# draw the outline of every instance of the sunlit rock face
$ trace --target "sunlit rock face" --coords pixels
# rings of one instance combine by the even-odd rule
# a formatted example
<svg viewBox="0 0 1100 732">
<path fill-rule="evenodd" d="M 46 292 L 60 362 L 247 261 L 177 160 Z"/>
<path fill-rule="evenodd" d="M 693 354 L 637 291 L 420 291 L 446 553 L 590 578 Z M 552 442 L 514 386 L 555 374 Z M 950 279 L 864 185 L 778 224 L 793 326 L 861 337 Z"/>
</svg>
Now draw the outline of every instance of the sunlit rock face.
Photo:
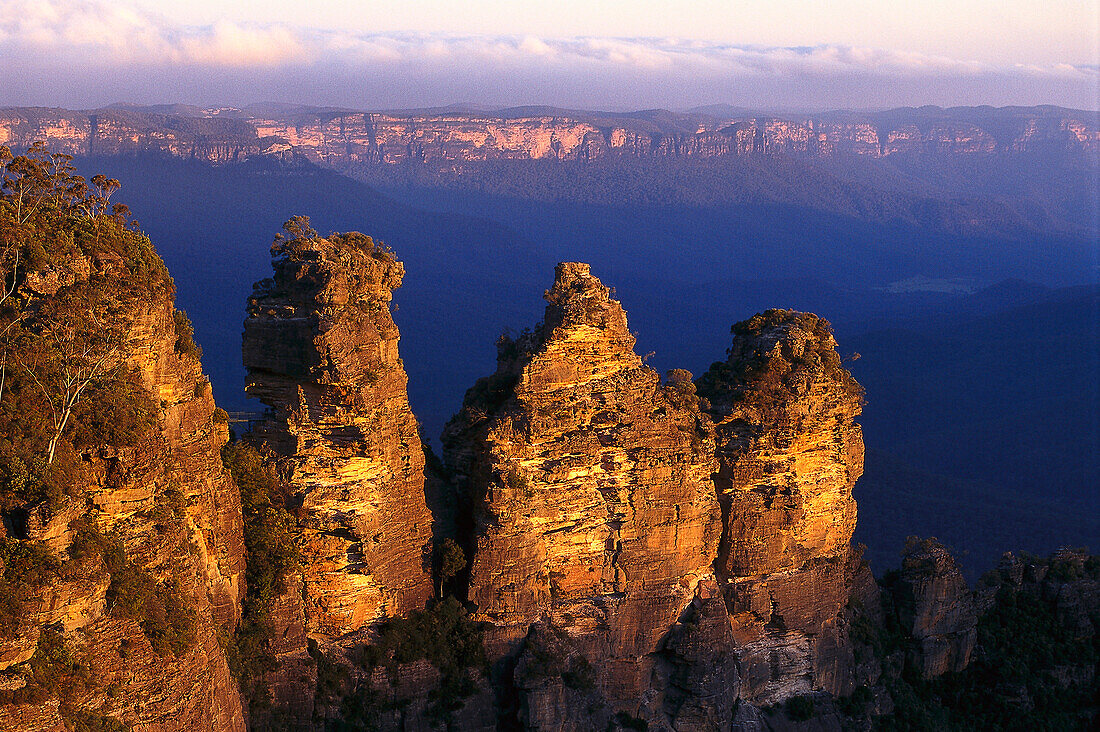
<svg viewBox="0 0 1100 732">
<path fill-rule="evenodd" d="M 301 502 L 299 543 L 302 556 L 302 596 L 306 631 L 321 638 L 334 638 L 364 628 L 382 619 L 423 607 L 433 592 L 423 556 L 431 538 L 431 517 L 424 499 L 424 454 L 406 391 L 407 378 L 398 354 L 399 332 L 389 313 L 390 292 L 401 284 L 403 266 L 364 235 L 350 234 L 319 238 L 299 238 L 274 249 L 274 278 L 258 283 L 250 300 L 244 338 L 244 361 L 249 373 L 248 393 L 271 407 L 270 419 L 254 430 L 254 437 L 276 452 L 279 469 Z"/>
<path fill-rule="evenodd" d="M 567 115 L 502 117 L 475 113 L 402 116 L 364 112 L 285 119 L 250 119 L 260 139 L 266 141 L 265 153 L 280 153 L 290 148 L 316 162 L 339 167 L 347 165 L 458 162 L 473 163 L 492 160 L 595 160 L 617 156 L 636 157 L 698 158 L 765 153 L 779 153 L 816 157 L 847 155 L 882 157 L 897 154 L 969 155 L 1043 150 L 1094 151 L 1100 146 L 1100 132 L 1089 115 L 1067 111 L 1061 116 L 1023 110 L 994 119 L 957 118 L 947 111 L 918 113 L 913 110 L 895 110 L 878 114 L 837 113 L 815 117 L 782 118 L 769 116 L 697 117 L 668 114 L 652 119 L 630 119 L 580 112 Z"/>
<path fill-rule="evenodd" d="M 849 545 L 857 518 L 852 488 L 863 469 L 863 441 L 855 418 L 860 412 L 862 390 L 841 364 L 828 323 L 814 315 L 773 309 L 735 326 L 727 360 L 713 365 L 696 383 L 706 409 L 715 420 L 719 468 L 714 480 L 723 515 L 723 533 L 715 567 L 724 589 L 741 666 L 741 693 L 744 698 L 765 705 L 816 689 L 846 694 L 852 688 L 852 651 L 846 639 L 845 610 L 859 564 Z"/>
<path fill-rule="evenodd" d="M 660 642 L 695 596 L 700 581 L 710 576 L 722 524 L 711 477 L 716 468 L 710 423 L 700 414 L 690 379 L 662 387 L 658 375 L 637 357 L 623 308 L 584 263 L 558 264 L 543 323 L 514 339 L 500 340 L 497 373 L 481 380 L 468 392 L 461 412 L 448 424 L 443 437 L 445 458 L 467 503 L 472 530 L 469 597 L 480 617 L 494 624 L 502 649 L 519 642 L 537 620 L 551 627 L 542 636 L 562 638 L 592 665 L 595 687 L 615 706 L 631 705 L 649 684 Z M 534 709 L 557 697 L 540 686 Z"/>
<path fill-rule="evenodd" d="M 13 693 L 31 685 L 24 662 L 43 651 L 48 635 L 85 668 L 82 684 L 65 689 L 51 688 L 35 697 L 0 696 L 0 729 L 27 732 L 70 729 L 79 714 L 110 717 L 136 729 L 164 732 L 188 730 L 244 730 L 245 722 L 236 681 L 231 676 L 219 639 L 231 635 L 242 610 L 245 558 L 239 492 L 221 462 L 220 449 L 229 438 L 225 420 L 217 420 L 209 383 L 195 354 L 178 350 L 173 291 L 167 279 L 155 279 L 135 297 L 117 298 L 103 327 L 125 326 L 125 337 L 112 358 L 132 371 L 154 410 L 152 424 L 127 445 L 101 444 L 83 451 L 73 484 L 58 501 L 29 506 L 22 527 L 6 521 L 3 531 L 9 537 L 40 542 L 64 566 L 58 576 L 23 599 L 17 630 L 0 638 L 0 685 Z M 112 574 L 101 554 L 90 550 L 76 559 L 69 553 L 83 526 L 112 538 L 133 569 L 146 575 L 162 594 L 183 606 L 189 618 L 182 643 L 173 650 L 155 647 L 143 624 L 119 612 L 110 590 L 119 573 Z M 25 285 L 30 308 L 74 285 L 109 277 L 125 282 L 127 266 L 117 255 L 104 254 L 53 263 L 49 270 L 29 273 Z"/>
<path fill-rule="evenodd" d="M 364 164 L 402 165 L 409 163 L 474 163 L 497 160 L 596 160 L 614 157 L 710 158 L 719 156 L 776 153 L 815 157 L 848 156 L 885 157 L 898 154 L 969 155 L 1032 152 L 1096 152 L 1100 147 L 1100 135 L 1095 116 L 1080 111 L 1023 108 L 982 113 L 978 110 L 897 109 L 878 113 L 835 112 L 811 117 L 777 117 L 765 115 L 707 116 L 661 112 L 649 118 L 578 112 L 501 117 L 483 112 L 396 115 L 372 112 L 312 113 L 297 110 L 281 116 L 251 117 L 239 110 L 227 117 L 224 110 L 194 110 L 180 115 L 116 109 L 82 112 L 37 108 L 0 108 L 0 143 L 16 149 L 46 139 L 52 149 L 76 155 L 108 155 L 153 152 L 223 164 L 264 155 L 288 160 L 298 156 L 339 170 Z"/>
</svg>

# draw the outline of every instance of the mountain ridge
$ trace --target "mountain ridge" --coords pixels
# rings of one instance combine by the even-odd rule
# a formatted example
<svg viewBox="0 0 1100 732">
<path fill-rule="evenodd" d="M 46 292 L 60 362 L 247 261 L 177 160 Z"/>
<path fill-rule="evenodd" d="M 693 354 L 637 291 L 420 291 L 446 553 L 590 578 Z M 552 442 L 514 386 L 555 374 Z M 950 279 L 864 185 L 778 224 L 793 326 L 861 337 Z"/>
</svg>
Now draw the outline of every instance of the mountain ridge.
<svg viewBox="0 0 1100 732">
<path fill-rule="evenodd" d="M 400 113 L 308 108 L 273 109 L 205 108 L 176 105 L 135 106 L 117 105 L 101 109 L 78 111 L 37 107 L 0 109 L 0 144 L 27 147 L 38 138 L 68 152 L 159 150 L 175 155 L 223 162 L 243 156 L 297 154 L 328 163 L 386 163 L 504 159 L 596 159 L 611 155 L 693 157 L 779 153 L 816 157 L 848 154 L 882 157 L 903 153 L 964 154 L 1015 153 L 1047 148 L 1095 154 L 1100 147 L 1100 113 L 1056 107 L 919 107 L 870 112 L 834 111 L 808 115 L 678 113 L 660 109 L 617 113 L 583 111 L 534 106 L 481 112 L 435 109 Z"/>
</svg>

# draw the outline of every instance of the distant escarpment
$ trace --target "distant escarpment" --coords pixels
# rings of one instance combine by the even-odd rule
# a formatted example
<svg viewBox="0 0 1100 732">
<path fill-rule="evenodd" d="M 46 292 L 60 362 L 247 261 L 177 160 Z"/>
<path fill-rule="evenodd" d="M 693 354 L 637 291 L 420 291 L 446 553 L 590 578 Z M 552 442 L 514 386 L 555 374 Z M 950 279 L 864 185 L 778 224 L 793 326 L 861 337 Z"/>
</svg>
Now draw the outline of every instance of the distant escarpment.
<svg viewBox="0 0 1100 732">
<path fill-rule="evenodd" d="M 503 110 L 497 113 L 453 112 L 407 114 L 343 110 L 291 110 L 273 114 L 269 110 L 112 108 L 83 112 L 38 108 L 0 109 L 0 144 L 28 146 L 35 140 L 48 140 L 55 149 L 78 155 L 130 154 L 150 151 L 222 163 L 258 155 L 297 155 L 334 168 L 365 165 L 474 163 L 493 160 L 597 160 L 616 157 L 659 158 L 705 158 L 775 153 L 815 157 L 846 155 L 881 157 L 910 154 L 951 155 L 1011 154 L 1031 152 L 1096 152 L 1100 147 L 1100 128 L 1095 112 L 1048 107 L 954 108 L 921 107 L 868 113 L 832 112 L 801 116 L 779 116 L 763 113 L 674 113 L 660 110 L 617 114 L 538 108 Z"/>
<path fill-rule="evenodd" d="M 239 495 L 218 454 L 229 435 L 223 412 L 216 410 L 186 316 L 173 308 L 173 283 L 148 240 L 128 223 L 124 208 L 106 206 L 118 182 L 99 177 L 85 184 L 62 156 L 50 158 L 41 147 L 15 160 L 0 146 L 4 185 L 0 200 L 0 263 L 4 284 L 0 302 L 0 505 L 4 531 L 0 543 L 0 728 L 24 732 L 68 729 L 243 730 L 246 722 L 220 640 L 231 637 L 241 612 L 245 563 Z"/>
</svg>

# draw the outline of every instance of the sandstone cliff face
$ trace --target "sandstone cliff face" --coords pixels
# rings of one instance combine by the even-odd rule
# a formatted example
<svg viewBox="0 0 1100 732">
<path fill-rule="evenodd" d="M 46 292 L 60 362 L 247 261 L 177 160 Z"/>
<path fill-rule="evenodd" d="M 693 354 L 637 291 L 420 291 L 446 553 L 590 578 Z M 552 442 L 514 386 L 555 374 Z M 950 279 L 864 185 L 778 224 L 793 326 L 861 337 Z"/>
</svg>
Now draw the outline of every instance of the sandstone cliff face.
<svg viewBox="0 0 1100 732">
<path fill-rule="evenodd" d="M 215 116 L 225 110 L 211 110 L 203 116 L 180 116 L 121 110 L 102 110 L 86 113 L 47 109 L 0 109 L 0 145 L 28 146 L 36 140 L 48 140 L 53 149 L 77 155 L 131 153 L 146 150 L 222 163 L 253 156 L 298 154 L 315 162 L 339 168 L 364 164 L 475 162 L 491 160 L 594 160 L 611 156 L 693 158 L 770 153 L 824 157 L 838 155 L 881 157 L 898 154 L 962 155 L 1046 151 L 1100 151 L 1100 131 L 1094 114 L 1036 108 L 1031 110 L 900 110 L 869 114 L 836 113 L 806 118 L 755 116 L 712 118 L 670 115 L 660 121 L 585 113 L 500 117 L 477 113 L 403 116 L 364 112 L 339 114 L 237 119 Z"/>
<path fill-rule="evenodd" d="M 615 708 L 636 712 L 638 696 L 648 687 L 661 640 L 694 597 L 700 581 L 710 576 L 721 519 L 710 478 L 714 468 L 712 434 L 698 409 L 690 381 L 666 387 L 635 353 L 623 310 L 585 264 L 559 264 L 543 322 L 532 331 L 499 344 L 498 371 L 469 391 L 462 410 L 444 430 L 444 456 L 469 504 L 474 524 L 468 596 L 480 617 L 496 625 L 501 651 L 513 647 L 542 618 L 593 667 L 594 685 Z"/>
<path fill-rule="evenodd" d="M 245 323 L 244 360 L 249 372 L 248 392 L 272 408 L 269 420 L 254 430 L 254 437 L 275 451 L 280 471 L 302 502 L 299 521 L 305 627 L 310 636 L 331 639 L 362 629 L 384 618 L 422 608 L 433 592 L 423 554 L 431 539 L 431 517 L 424 498 L 424 458 L 416 422 L 410 410 L 405 388 L 407 379 L 398 354 L 399 333 L 387 306 L 403 275 L 403 266 L 360 234 L 292 240 L 274 251 L 275 278 L 258 283 L 249 303 L 249 317 Z"/>
<path fill-rule="evenodd" d="M 900 577 L 894 592 L 900 624 L 919 645 L 919 667 L 924 678 L 930 679 L 948 672 L 962 671 L 969 663 L 977 637 L 977 610 L 975 601 L 954 559 L 945 547 L 934 539 L 912 540 L 907 543 Z"/>
<path fill-rule="evenodd" d="M 752 117 L 707 120 L 690 130 L 674 129 L 636 120 L 579 115 L 502 118 L 473 114 L 407 116 L 361 113 L 294 120 L 252 119 L 260 138 L 279 140 L 311 159 L 331 165 L 459 162 L 511 159 L 593 160 L 610 156 L 696 158 L 762 153 L 780 153 L 818 157 L 842 154 L 877 157 L 908 153 L 965 155 L 1052 149 L 1096 151 L 1100 146 L 1100 131 L 1087 115 L 1058 118 L 1040 114 L 1013 116 L 976 122 L 944 111 L 937 117 L 891 113 L 868 115 L 836 115 L 799 119 Z"/>
<path fill-rule="evenodd" d="M 195 355 L 179 352 L 170 283 L 163 282 L 137 299 L 120 302 L 114 316 L 127 324 L 126 337 L 117 354 L 118 360 L 133 368 L 157 408 L 154 425 L 129 447 L 106 445 L 84 452 L 78 480 L 58 503 L 30 506 L 23 526 L 7 523 L 9 536 L 44 542 L 63 564 L 59 576 L 26 603 L 18 637 L 0 642 L 0 680 L 16 696 L 0 698 L 0 728 L 26 731 L 62 729 L 62 716 L 71 726 L 74 713 L 107 716 L 145 730 L 244 730 L 244 721 L 236 683 L 231 677 L 217 636 L 232 633 L 244 588 L 244 552 L 239 494 L 221 463 L 219 451 L 229 436 L 224 421 L 216 422 L 209 384 Z M 94 552 L 69 560 L 69 550 L 81 525 L 115 538 L 135 572 L 142 573 L 185 606 L 194 628 L 181 648 L 155 650 L 141 624 L 117 613 L 116 573 Z M 83 683 L 59 691 L 68 707 L 60 712 L 56 696 L 20 703 L 17 690 L 32 684 L 33 670 L 22 662 L 47 650 L 48 640 L 84 666 Z M 27 297 L 45 299 L 87 278 L 127 276 L 117 257 L 78 258 L 27 278 Z"/>
<path fill-rule="evenodd" d="M 717 363 L 698 381 L 699 395 L 709 401 L 708 411 L 716 422 L 718 470 L 714 480 L 723 515 L 723 534 L 715 566 L 724 587 L 741 668 L 741 694 L 747 700 L 766 705 L 819 688 L 841 694 L 852 691 L 853 655 L 846 638 L 844 612 L 859 565 L 849 546 L 857 514 L 851 491 L 863 468 L 863 444 L 859 426 L 853 421 L 860 411 L 862 391 L 842 367 L 827 323 L 811 314 L 772 310 L 733 327 L 734 339 L 725 362 Z"/>
<path fill-rule="evenodd" d="M 34 141 L 47 141 L 51 150 L 76 156 L 129 154 L 155 152 L 187 159 L 198 159 L 213 163 L 224 163 L 259 154 L 265 149 L 258 140 L 254 126 L 239 120 L 214 118 L 197 118 L 109 109 L 86 113 L 63 110 L 31 108 L 0 110 L 0 143 L 14 147 L 29 147 Z"/>
</svg>

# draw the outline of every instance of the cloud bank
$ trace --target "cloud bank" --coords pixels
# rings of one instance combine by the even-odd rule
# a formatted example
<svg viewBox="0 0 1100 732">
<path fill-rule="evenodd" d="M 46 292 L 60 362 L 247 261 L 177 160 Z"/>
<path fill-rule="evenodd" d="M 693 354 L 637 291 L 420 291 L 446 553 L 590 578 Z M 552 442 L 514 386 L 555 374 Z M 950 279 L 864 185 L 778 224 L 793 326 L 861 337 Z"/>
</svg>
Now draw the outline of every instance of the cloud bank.
<svg viewBox="0 0 1100 732">
<path fill-rule="evenodd" d="M 1096 65 L 1034 64 L 997 65 L 908 51 L 831 45 L 807 47 L 761 47 L 665 38 L 547 38 L 532 36 L 474 36 L 401 33 L 369 34 L 223 21 L 209 26 L 174 26 L 159 17 L 104 0 L 0 0 L 0 103 L 92 107 L 119 101 L 143 103 L 176 102 L 237 105 L 265 101 L 375 108 L 443 105 L 460 101 L 502 106 L 535 103 L 616 109 L 662 106 L 677 108 L 710 103 L 776 108 L 872 107 L 911 104 L 1056 104 L 1097 109 L 1100 78 Z"/>
</svg>

